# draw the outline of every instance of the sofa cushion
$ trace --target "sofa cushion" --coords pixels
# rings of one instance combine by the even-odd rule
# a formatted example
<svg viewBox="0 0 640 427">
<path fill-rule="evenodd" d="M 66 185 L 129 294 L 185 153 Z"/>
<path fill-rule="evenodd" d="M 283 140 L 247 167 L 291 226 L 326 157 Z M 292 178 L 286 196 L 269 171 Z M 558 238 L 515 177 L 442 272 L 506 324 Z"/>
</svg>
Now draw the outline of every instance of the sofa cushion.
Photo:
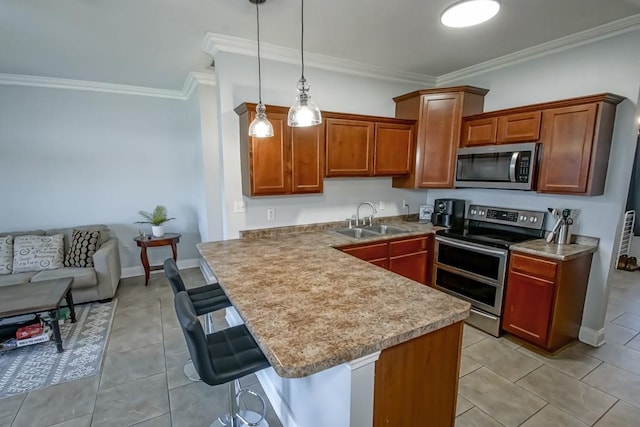
<svg viewBox="0 0 640 427">
<path fill-rule="evenodd" d="M 22 236 L 15 236 L 14 241 L 13 272 L 17 273 L 55 269 L 63 267 L 64 252 L 64 236 L 61 234 L 50 236 L 36 236 L 32 235 Z"/>
<path fill-rule="evenodd" d="M 73 230 L 72 239 L 70 248 L 66 255 L 64 262 L 65 267 L 94 267 L 93 257 L 99 246 L 100 231 L 96 230 Z"/>
<path fill-rule="evenodd" d="M 94 268 L 65 267 L 60 269 L 43 271 L 39 272 L 31 278 L 31 282 L 34 283 L 45 280 L 55 279 L 67 277 L 73 277 L 74 281 L 72 285 L 72 289 L 88 288 L 97 285 L 97 277 Z"/>
<path fill-rule="evenodd" d="M 96 230 L 100 232 L 100 238 L 99 245 L 103 244 L 111 238 L 109 229 L 106 225 L 98 224 L 93 225 L 77 226 L 76 227 L 62 228 L 46 230 L 45 235 L 65 234 L 65 239 L 64 246 L 65 254 L 69 252 L 72 240 L 74 230 Z"/>
<path fill-rule="evenodd" d="M 9 235 L 15 236 L 32 235 L 37 235 L 41 236 L 45 235 L 45 231 L 43 230 L 32 230 L 28 231 L 22 231 L 4 232 L 0 232 L 0 237 L 3 237 Z"/>
<path fill-rule="evenodd" d="M 32 271 L 34 272 L 29 272 L 13 274 L 5 275 L 0 276 L 0 286 L 4 286 L 15 285 L 24 283 L 28 283 L 31 279 L 38 272 Z"/>
<path fill-rule="evenodd" d="M 13 269 L 12 267 L 13 263 L 13 235 L 7 235 L 9 236 L 0 237 L 0 275 L 12 274 Z"/>
</svg>

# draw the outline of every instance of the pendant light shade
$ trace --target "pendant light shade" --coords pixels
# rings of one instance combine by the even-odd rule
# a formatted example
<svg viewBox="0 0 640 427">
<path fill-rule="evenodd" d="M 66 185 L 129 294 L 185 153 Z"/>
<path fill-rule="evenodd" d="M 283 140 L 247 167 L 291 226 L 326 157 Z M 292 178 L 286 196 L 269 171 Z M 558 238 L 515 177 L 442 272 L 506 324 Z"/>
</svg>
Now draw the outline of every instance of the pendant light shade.
<svg viewBox="0 0 640 427">
<path fill-rule="evenodd" d="M 288 115 L 288 125 L 291 127 L 306 127 L 322 124 L 322 119 L 320 110 L 316 104 L 312 101 L 309 92 L 309 86 L 304 76 L 304 49 L 303 45 L 304 37 L 304 0 L 301 0 L 301 77 L 298 83 L 298 94 L 296 98 L 296 102 L 290 109 Z"/>
<path fill-rule="evenodd" d="M 476 25 L 486 21 L 494 17 L 500 10 L 500 0 L 462 0 L 451 5 L 441 14 L 441 21 L 443 25 L 456 28 L 466 27 Z"/>
<path fill-rule="evenodd" d="M 248 136 L 260 138 L 271 137 L 274 135 L 273 127 L 268 119 L 266 113 L 266 106 L 262 103 L 261 92 L 261 71 L 260 48 L 259 10 L 258 3 L 263 3 L 267 0 L 248 0 L 256 5 L 257 37 L 258 74 L 259 86 L 259 102 L 256 108 L 256 118 L 250 123 L 248 131 Z"/>
</svg>

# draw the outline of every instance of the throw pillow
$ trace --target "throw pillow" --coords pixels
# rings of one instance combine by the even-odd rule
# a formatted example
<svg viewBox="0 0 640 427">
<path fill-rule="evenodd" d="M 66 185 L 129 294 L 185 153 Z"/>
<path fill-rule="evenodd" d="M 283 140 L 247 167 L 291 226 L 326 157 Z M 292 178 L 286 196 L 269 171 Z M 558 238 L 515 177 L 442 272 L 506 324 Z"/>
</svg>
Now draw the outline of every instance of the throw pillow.
<svg viewBox="0 0 640 427">
<path fill-rule="evenodd" d="M 57 234 L 52 236 L 37 236 L 33 235 L 17 236 L 14 239 L 13 268 L 13 274 L 32 271 L 38 271 L 55 269 L 63 267 L 64 251 L 64 234 Z"/>
<path fill-rule="evenodd" d="M 13 236 L 9 235 L 0 238 L 0 275 L 12 274 L 13 260 Z"/>
<path fill-rule="evenodd" d="M 93 256 L 98 249 L 99 245 L 100 231 L 96 230 L 73 230 L 70 249 L 65 258 L 64 265 L 68 267 L 94 267 Z"/>
</svg>

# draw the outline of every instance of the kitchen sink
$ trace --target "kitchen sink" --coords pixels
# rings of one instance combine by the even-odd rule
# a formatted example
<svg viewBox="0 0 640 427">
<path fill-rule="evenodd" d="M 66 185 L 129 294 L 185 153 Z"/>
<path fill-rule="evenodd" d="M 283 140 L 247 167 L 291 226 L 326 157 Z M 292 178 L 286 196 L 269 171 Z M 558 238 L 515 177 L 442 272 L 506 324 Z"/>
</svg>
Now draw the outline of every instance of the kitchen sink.
<svg viewBox="0 0 640 427">
<path fill-rule="evenodd" d="M 408 230 L 401 228 L 393 226 L 382 224 L 375 224 L 377 225 L 367 226 L 362 229 L 374 232 L 378 234 L 385 235 L 390 235 L 403 233 L 407 233 Z"/>
<path fill-rule="evenodd" d="M 357 239 L 371 237 L 375 237 L 381 234 L 373 231 L 361 228 L 344 228 L 335 230 L 336 232 L 344 235 L 350 237 Z"/>
</svg>

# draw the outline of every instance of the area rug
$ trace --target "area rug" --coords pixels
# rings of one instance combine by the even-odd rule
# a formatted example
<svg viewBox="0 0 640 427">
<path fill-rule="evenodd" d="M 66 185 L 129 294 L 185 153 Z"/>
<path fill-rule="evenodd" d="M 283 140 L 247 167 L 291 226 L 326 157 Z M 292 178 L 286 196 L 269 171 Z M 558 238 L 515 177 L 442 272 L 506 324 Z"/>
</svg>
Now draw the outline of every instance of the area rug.
<svg viewBox="0 0 640 427">
<path fill-rule="evenodd" d="M 66 322 L 60 327 L 64 351 L 58 354 L 53 340 L 46 343 L 42 343 L 0 352 L 0 398 L 31 391 L 37 389 L 82 378 L 99 373 L 102 366 L 103 356 L 109 336 L 116 305 L 116 299 L 108 303 L 95 303 L 76 306 L 76 323 Z"/>
</svg>

